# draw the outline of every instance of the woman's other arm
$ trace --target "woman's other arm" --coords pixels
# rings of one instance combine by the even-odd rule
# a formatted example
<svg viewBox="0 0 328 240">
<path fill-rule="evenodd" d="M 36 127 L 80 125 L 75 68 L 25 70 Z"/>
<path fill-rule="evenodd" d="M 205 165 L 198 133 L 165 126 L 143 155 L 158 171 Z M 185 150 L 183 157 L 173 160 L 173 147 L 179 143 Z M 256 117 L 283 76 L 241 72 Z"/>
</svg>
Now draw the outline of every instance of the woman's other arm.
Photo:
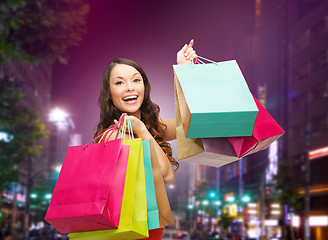
<svg viewBox="0 0 328 240">
<path fill-rule="evenodd" d="M 189 44 L 185 44 L 182 48 L 177 54 L 177 64 L 191 64 L 191 61 L 197 58 L 196 52 L 195 52 L 193 48 L 194 40 L 192 39 Z M 167 126 L 164 130 L 164 140 L 167 141 L 175 140 L 176 138 L 176 119 L 164 120 L 161 119 L 161 122 Z"/>
</svg>

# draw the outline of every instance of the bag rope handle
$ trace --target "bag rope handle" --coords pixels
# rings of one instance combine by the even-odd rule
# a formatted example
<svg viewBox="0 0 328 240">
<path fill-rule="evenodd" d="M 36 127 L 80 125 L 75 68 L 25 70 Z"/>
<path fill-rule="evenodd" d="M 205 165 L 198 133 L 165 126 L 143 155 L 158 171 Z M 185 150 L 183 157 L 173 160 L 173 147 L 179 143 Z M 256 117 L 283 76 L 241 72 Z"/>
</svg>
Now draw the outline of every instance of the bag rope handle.
<svg viewBox="0 0 328 240">
<path fill-rule="evenodd" d="M 200 59 L 202 59 L 211 63 L 215 63 L 214 64 L 218 65 L 218 63 L 212 60 L 199 56 L 198 55 L 196 60 L 195 58 L 193 62 L 192 60 L 193 65 L 194 63 L 197 64 L 205 64 L 205 62 Z"/>
<path fill-rule="evenodd" d="M 129 139 L 134 139 L 134 136 L 131 123 L 130 117 L 127 115 L 124 119 L 123 125 L 122 130 L 123 128 L 122 135 L 122 137 L 120 132 L 119 134 L 119 138 L 123 137 L 123 139 L 126 134 L 126 128 L 128 131 Z"/>
<path fill-rule="evenodd" d="M 115 130 L 116 129 L 120 127 L 121 119 L 124 119 L 122 118 L 124 114 L 123 114 L 120 120 L 115 126 L 110 128 L 106 130 L 102 133 L 100 134 L 88 143 L 87 143 L 83 149 L 85 150 L 91 143 L 100 138 L 99 142 L 100 140 L 100 143 L 105 136 L 106 138 L 106 136 L 111 130 L 111 133 L 112 135 Z M 109 138 L 111 136 L 110 134 Z M 116 137 L 117 139 L 117 136 Z"/>
<path fill-rule="evenodd" d="M 107 131 L 107 134 L 103 136 L 100 140 L 100 143 L 103 139 L 105 143 L 109 141 L 110 137 L 114 134 L 115 130 L 117 130 L 115 138 L 115 140 L 121 137 L 119 135 L 121 130 L 123 126 L 123 122 L 126 115 L 127 117 L 127 114 L 122 114 L 119 120 L 115 126 L 115 127 L 112 128 Z"/>
</svg>

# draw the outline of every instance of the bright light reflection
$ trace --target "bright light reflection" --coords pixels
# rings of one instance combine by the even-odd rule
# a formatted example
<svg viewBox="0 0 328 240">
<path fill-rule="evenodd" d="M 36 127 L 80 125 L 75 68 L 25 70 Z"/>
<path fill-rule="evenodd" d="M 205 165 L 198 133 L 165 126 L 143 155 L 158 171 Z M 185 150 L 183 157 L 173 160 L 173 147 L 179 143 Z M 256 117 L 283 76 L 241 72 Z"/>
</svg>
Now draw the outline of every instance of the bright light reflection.
<svg viewBox="0 0 328 240">
<path fill-rule="evenodd" d="M 328 226 L 328 216 L 310 216 L 310 219 L 309 220 L 310 226 Z"/>
<path fill-rule="evenodd" d="M 37 198 L 37 194 L 33 193 L 31 195 L 30 193 L 30 197 L 33 199 L 36 199 Z"/>
<path fill-rule="evenodd" d="M 209 204 L 209 201 L 207 200 L 205 200 L 201 203 L 206 206 Z"/>
<path fill-rule="evenodd" d="M 271 220 L 265 220 L 264 225 L 267 226 L 278 226 L 278 220 L 274 219 L 269 219 Z"/>
<path fill-rule="evenodd" d="M 248 203 L 248 207 L 252 208 L 256 208 L 257 206 L 257 204 L 255 203 Z"/>
<path fill-rule="evenodd" d="M 228 196 L 227 200 L 229 201 L 227 202 L 231 202 L 235 201 L 235 197 L 233 196 Z"/>
<path fill-rule="evenodd" d="M 215 205 L 218 206 L 222 205 L 221 204 L 221 202 L 219 201 L 215 201 Z"/>
<path fill-rule="evenodd" d="M 52 195 L 53 194 L 46 194 L 45 197 L 47 199 L 51 199 Z"/>
<path fill-rule="evenodd" d="M 53 109 L 49 115 L 49 121 L 54 122 L 62 122 L 66 120 L 66 118 L 70 115 L 64 111 L 58 108 L 54 108 L 56 109 Z"/>
<path fill-rule="evenodd" d="M 62 165 L 59 165 L 55 168 L 56 172 L 60 172 L 62 167 Z"/>
<path fill-rule="evenodd" d="M 1 131 L 0 132 L 0 142 L 1 140 L 5 142 L 10 142 L 13 138 L 13 136 L 8 134 L 8 133 Z"/>
<path fill-rule="evenodd" d="M 280 211 L 278 210 L 274 210 L 270 212 L 272 213 L 270 214 L 275 215 L 280 215 Z"/>
<path fill-rule="evenodd" d="M 250 197 L 248 196 L 244 196 L 242 199 L 243 202 L 249 202 L 250 201 Z"/>
<path fill-rule="evenodd" d="M 169 189 L 174 189 L 176 187 L 172 184 L 170 184 L 169 187 Z"/>
<path fill-rule="evenodd" d="M 292 226 L 294 227 L 298 227 L 296 228 L 300 227 L 300 217 L 298 216 L 294 216 L 296 215 L 292 216 Z"/>
<path fill-rule="evenodd" d="M 257 211 L 255 210 L 249 209 L 248 212 L 250 214 L 257 214 Z"/>
</svg>

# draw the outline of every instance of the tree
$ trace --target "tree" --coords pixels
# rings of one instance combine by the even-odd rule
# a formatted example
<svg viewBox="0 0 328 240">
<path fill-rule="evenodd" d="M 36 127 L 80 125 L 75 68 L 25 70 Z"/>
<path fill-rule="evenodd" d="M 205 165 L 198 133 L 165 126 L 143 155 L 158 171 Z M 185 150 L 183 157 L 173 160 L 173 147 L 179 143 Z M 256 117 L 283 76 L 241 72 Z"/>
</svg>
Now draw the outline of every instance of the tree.
<svg viewBox="0 0 328 240">
<path fill-rule="evenodd" d="M 0 143 L 0 192 L 8 186 L 9 182 L 17 181 L 19 176 L 18 165 L 24 160 L 38 157 L 42 150 L 42 146 L 38 144 L 39 140 L 47 136 L 48 134 L 45 130 L 45 125 L 40 123 L 37 112 L 23 105 L 21 101 L 24 95 L 20 92 L 15 91 L 14 87 L 9 82 L 2 80 L 0 83 L 0 131 L 5 137 L 1 138 Z"/>
<path fill-rule="evenodd" d="M 42 60 L 52 61 L 57 60 L 66 64 L 68 57 L 67 48 L 71 46 L 77 46 L 82 39 L 82 35 L 86 32 L 86 17 L 89 11 L 89 5 L 83 0 L 58 0 L 54 1 L 50 0 L 5 0 L 0 2 L 0 64 L 5 64 L 12 60 L 18 59 L 24 62 L 32 62 L 37 63 Z"/>
<path fill-rule="evenodd" d="M 25 160 L 27 167 L 26 186 L 27 186 L 25 210 L 25 238 L 27 239 L 29 216 L 30 191 L 33 186 L 33 158 L 35 158 L 41 153 L 42 149 L 41 145 L 38 145 L 38 141 L 47 135 L 44 129 L 44 125 L 39 122 L 37 111 L 28 108 L 21 103 L 23 93 L 16 92 L 12 82 L 2 73 L 7 64 L 14 60 L 37 64 L 42 61 L 53 62 L 57 60 L 62 63 L 67 63 L 68 57 L 67 49 L 71 46 L 77 46 L 82 39 L 82 35 L 86 32 L 86 17 L 89 10 L 89 5 L 84 0 L 3 0 L 0 3 L 0 133 L 8 137 L 0 139 L 0 192 L 12 181 L 17 181 L 19 178 L 18 165 Z"/>
<path fill-rule="evenodd" d="M 297 211 L 301 206 L 301 197 L 298 191 L 300 186 L 299 185 L 294 173 L 294 168 L 292 164 L 288 161 L 280 161 L 278 168 L 278 173 L 275 178 L 276 180 L 275 190 L 279 193 L 279 197 L 280 205 L 283 206 L 287 205 L 292 211 Z M 294 239 L 294 234 L 293 229 L 291 223 L 290 226 L 290 231 L 292 239 Z"/>
<path fill-rule="evenodd" d="M 86 31 L 86 17 L 89 10 L 89 6 L 85 0 L 58 0 L 54 1 L 50 0 L 4 0 L 0 2 L 0 60 L 1 68 L 4 68 L 6 64 L 13 60 L 38 64 L 41 61 L 48 61 L 52 62 L 58 60 L 62 63 L 66 63 L 68 57 L 67 48 L 71 46 L 77 46 L 81 40 L 83 35 Z M 15 91 L 13 84 L 1 73 L 2 69 L 0 69 L 0 132 L 7 135 L 11 140 L 0 140 L 0 191 L 4 189 L 10 181 L 18 181 L 18 165 L 24 159 L 30 159 L 38 155 L 42 150 L 40 146 L 34 143 L 39 139 L 45 136 L 44 125 L 39 123 L 37 112 L 26 107 L 21 104 L 23 93 Z"/>
<path fill-rule="evenodd" d="M 11 182 L 18 181 L 20 174 L 18 166 L 21 162 L 25 161 L 27 166 L 26 186 L 25 221 L 25 235 L 27 240 L 29 217 L 29 202 L 30 190 L 33 184 L 31 175 L 33 167 L 33 159 L 38 157 L 42 151 L 42 145 L 38 144 L 41 139 L 48 136 L 48 132 L 45 129 L 45 125 L 40 123 L 38 115 L 36 111 L 25 106 L 22 101 L 24 95 L 20 92 L 16 91 L 10 82 L 2 79 L 0 82 L 0 131 L 5 137 L 1 138 L 0 143 L 0 193 Z M 15 233 L 14 227 L 12 227 L 13 233 Z"/>
</svg>

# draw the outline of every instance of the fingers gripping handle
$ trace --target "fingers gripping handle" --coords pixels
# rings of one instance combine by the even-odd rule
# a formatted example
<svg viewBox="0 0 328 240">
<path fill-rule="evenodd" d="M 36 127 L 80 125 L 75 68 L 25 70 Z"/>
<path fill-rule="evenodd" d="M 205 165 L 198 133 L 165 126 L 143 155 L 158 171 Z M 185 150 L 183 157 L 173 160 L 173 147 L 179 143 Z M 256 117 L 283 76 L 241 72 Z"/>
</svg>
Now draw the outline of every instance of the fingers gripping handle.
<svg viewBox="0 0 328 240">
<path fill-rule="evenodd" d="M 109 137 L 113 134 L 115 129 L 119 129 L 122 125 L 122 122 L 126 114 L 123 114 L 120 119 L 115 126 L 116 127 L 112 127 L 106 130 L 102 133 L 96 137 L 95 138 L 85 145 L 84 149 L 93 142 L 100 138 L 99 142 L 100 142 L 105 138 L 106 140 L 106 135 L 110 133 L 110 136 Z M 117 139 L 117 136 L 116 137 Z"/>
<path fill-rule="evenodd" d="M 209 59 L 199 56 L 198 56 L 195 62 L 197 64 L 205 64 L 205 62 L 200 59 L 202 59 L 211 63 L 213 63 L 217 65 L 218 65 L 218 63 Z"/>
</svg>

